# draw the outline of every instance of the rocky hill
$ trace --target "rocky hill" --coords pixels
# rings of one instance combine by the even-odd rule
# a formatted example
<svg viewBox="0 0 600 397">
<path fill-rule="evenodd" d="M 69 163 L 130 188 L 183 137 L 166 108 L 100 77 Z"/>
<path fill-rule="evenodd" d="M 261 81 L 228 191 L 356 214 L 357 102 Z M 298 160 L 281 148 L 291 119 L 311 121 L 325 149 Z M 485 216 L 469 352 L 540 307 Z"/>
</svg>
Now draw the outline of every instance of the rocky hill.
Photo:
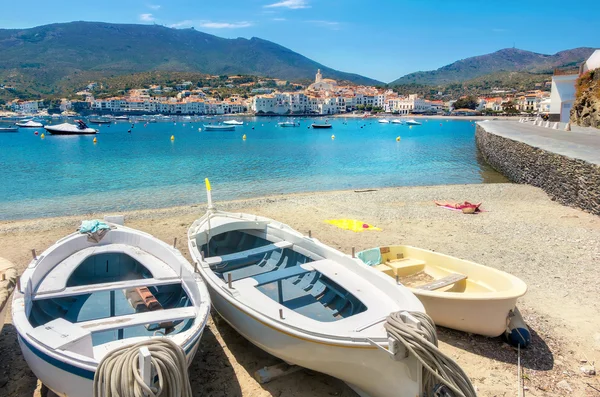
<svg viewBox="0 0 600 397">
<path fill-rule="evenodd" d="M 595 69 L 584 74 L 577 80 L 576 87 L 576 99 L 571 112 L 571 122 L 578 125 L 586 127 L 593 127 L 600 128 L 600 69 Z"/>
</svg>

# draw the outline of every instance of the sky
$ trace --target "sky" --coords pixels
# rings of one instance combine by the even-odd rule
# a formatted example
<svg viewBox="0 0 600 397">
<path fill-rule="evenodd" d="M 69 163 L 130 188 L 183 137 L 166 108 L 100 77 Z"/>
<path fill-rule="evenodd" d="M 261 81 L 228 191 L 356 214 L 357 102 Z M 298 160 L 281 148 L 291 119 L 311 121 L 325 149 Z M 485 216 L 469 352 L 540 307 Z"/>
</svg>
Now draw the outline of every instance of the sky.
<svg viewBox="0 0 600 397">
<path fill-rule="evenodd" d="M 458 60 L 511 47 L 552 55 L 561 50 L 584 46 L 600 48 L 600 2 L 590 0 L 572 5 L 564 0 L 547 0 L 540 2 L 528 0 L 479 1 L 447 0 L 241 0 L 216 1 L 212 0 L 104 0 L 100 1 L 78 0 L 30 0 L 24 3 L 5 0 L 0 7 L 0 28 L 26 28 L 53 23 L 79 20 L 121 23 L 158 24 L 175 28 L 190 28 L 227 38 L 257 37 L 275 42 L 334 69 L 361 74 L 387 83 L 411 72 L 435 69 Z"/>
</svg>

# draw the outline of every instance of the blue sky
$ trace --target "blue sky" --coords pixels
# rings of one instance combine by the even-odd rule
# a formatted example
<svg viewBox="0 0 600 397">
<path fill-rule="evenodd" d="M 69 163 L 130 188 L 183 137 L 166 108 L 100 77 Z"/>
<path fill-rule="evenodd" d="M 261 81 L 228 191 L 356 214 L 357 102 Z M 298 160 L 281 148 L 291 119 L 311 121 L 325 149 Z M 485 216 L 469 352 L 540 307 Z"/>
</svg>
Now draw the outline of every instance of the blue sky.
<svg viewBox="0 0 600 397">
<path fill-rule="evenodd" d="M 404 0 L 209 0 L 106 0 L 93 2 L 88 0 L 30 0 L 24 3 L 3 1 L 0 13 L 0 28 L 23 28 L 58 22 L 78 20 L 150 24 L 154 23 L 179 28 L 193 27 L 198 30 L 224 37 L 258 37 L 276 42 L 323 64 L 340 70 L 357 73 L 387 82 L 414 71 L 435 69 L 459 59 L 491 52 L 514 45 L 518 48 L 549 54 L 565 49 L 584 46 L 600 47 L 600 1 L 586 1 L 580 4 L 551 0 L 536 2 L 529 0 L 520 1 Z"/>
</svg>

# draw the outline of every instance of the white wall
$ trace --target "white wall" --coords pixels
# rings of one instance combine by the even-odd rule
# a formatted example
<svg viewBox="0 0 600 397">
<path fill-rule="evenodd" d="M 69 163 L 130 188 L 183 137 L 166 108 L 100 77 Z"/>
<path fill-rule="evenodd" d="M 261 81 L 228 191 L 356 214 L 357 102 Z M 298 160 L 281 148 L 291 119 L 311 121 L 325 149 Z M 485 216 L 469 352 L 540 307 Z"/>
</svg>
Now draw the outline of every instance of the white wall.
<svg viewBox="0 0 600 397">
<path fill-rule="evenodd" d="M 552 77 L 552 83 L 550 101 L 551 99 L 550 112 L 552 114 L 560 114 L 561 112 L 563 102 L 572 101 L 575 99 L 575 83 L 579 75 L 559 75 Z"/>
</svg>

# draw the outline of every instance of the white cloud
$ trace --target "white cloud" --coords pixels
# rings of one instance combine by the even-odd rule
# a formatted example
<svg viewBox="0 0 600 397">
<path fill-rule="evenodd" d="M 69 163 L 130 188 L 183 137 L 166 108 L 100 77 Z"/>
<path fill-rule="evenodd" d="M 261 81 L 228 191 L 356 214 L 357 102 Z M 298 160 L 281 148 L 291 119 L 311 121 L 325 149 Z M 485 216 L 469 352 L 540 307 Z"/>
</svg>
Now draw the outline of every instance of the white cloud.
<svg viewBox="0 0 600 397">
<path fill-rule="evenodd" d="M 149 4 L 148 7 L 149 8 L 153 10 L 157 10 L 161 8 L 161 5 L 151 4 Z"/>
<path fill-rule="evenodd" d="M 288 19 L 284 18 L 274 18 L 271 20 L 276 21 L 285 21 Z"/>
<path fill-rule="evenodd" d="M 307 20 L 305 22 L 324 27 L 326 27 L 332 30 L 339 30 L 340 28 L 340 23 L 336 21 L 318 20 Z"/>
<path fill-rule="evenodd" d="M 170 28 L 177 28 L 192 27 L 193 25 L 193 21 L 189 20 L 185 20 L 183 21 L 182 21 L 169 25 Z"/>
<path fill-rule="evenodd" d="M 307 2 L 306 0 L 284 0 L 279 2 L 263 6 L 266 8 L 275 8 L 279 7 L 280 8 L 299 9 L 308 8 L 310 7 Z"/>
<path fill-rule="evenodd" d="M 252 26 L 251 22 L 244 21 L 238 22 L 220 22 L 204 21 L 200 21 L 198 26 L 205 28 L 216 29 L 228 29 L 243 28 Z"/>
<path fill-rule="evenodd" d="M 155 21 L 155 19 L 151 13 L 143 13 L 145 14 L 140 14 L 139 17 L 140 20 L 146 22 L 150 22 Z"/>
</svg>

